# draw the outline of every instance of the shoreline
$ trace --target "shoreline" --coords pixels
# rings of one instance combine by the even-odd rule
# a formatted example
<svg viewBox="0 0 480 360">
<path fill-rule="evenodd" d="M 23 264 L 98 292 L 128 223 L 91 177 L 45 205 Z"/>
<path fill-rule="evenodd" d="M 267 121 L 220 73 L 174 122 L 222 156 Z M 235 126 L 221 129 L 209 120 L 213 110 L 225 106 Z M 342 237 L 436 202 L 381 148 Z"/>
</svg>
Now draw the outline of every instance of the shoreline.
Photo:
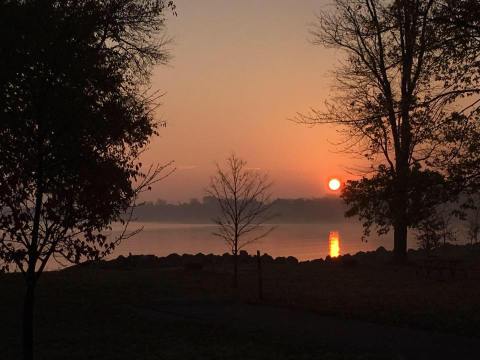
<svg viewBox="0 0 480 360">
<path fill-rule="evenodd" d="M 153 267 L 191 267 L 200 271 L 205 267 L 231 262 L 232 255 L 227 252 L 221 255 L 211 253 L 207 254 L 202 253 L 192 254 L 185 253 L 180 255 L 175 253 L 165 256 L 158 256 L 151 254 L 127 255 L 129 256 L 120 255 L 115 258 L 108 260 L 88 261 L 84 263 L 52 271 L 62 271 L 75 268 L 97 267 L 106 268 Z M 285 256 L 273 257 L 267 253 L 261 253 L 261 262 L 267 264 L 271 263 L 282 264 L 296 264 L 300 265 L 311 264 L 338 264 L 346 266 L 354 266 L 362 264 L 389 264 L 394 252 L 381 246 L 372 251 L 360 251 L 354 254 L 342 254 L 336 257 L 327 256 L 323 258 L 308 260 L 299 260 L 293 256 Z M 407 265 L 420 265 L 426 259 L 436 258 L 442 260 L 456 260 L 470 263 L 480 259 L 480 243 L 475 244 L 449 244 L 443 245 L 433 250 L 428 251 L 421 249 L 409 249 Z M 258 262 L 257 256 L 242 250 L 238 256 L 240 264 L 251 264 Z"/>
</svg>

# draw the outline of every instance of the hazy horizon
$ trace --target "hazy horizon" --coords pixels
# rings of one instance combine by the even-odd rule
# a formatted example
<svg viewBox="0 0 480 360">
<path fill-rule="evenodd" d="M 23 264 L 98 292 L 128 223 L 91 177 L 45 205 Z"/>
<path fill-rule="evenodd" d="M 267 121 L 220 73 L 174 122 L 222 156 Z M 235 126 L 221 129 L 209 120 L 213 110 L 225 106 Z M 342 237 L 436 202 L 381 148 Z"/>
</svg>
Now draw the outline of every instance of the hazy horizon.
<svg viewBox="0 0 480 360">
<path fill-rule="evenodd" d="M 315 14 L 325 6 L 326 1 L 306 0 L 229 1 L 209 0 L 194 2 L 179 0 L 177 4 L 178 17 L 169 16 L 166 33 L 174 40 L 170 47 L 173 58 L 169 65 L 155 68 L 151 88 L 165 93 L 156 117 L 167 122 L 167 128 L 160 130 L 160 136 L 155 138 L 142 159 L 145 164 L 175 160 L 178 171 L 169 178 L 159 183 L 145 196 L 146 200 L 188 201 L 191 197 L 201 198 L 213 172 L 215 162 L 224 160 L 232 151 L 249 162 L 249 166 L 269 173 L 274 183 L 273 194 L 276 198 L 320 197 L 326 194 L 326 181 L 330 176 L 347 177 L 346 166 L 352 167 L 352 158 L 336 153 L 334 144 L 339 138 L 334 128 L 326 126 L 311 128 L 288 121 L 299 112 L 306 112 L 312 107 L 321 108 L 328 97 L 333 79 L 329 74 L 338 60 L 339 54 L 310 44 L 308 31 L 309 23 L 315 22 Z"/>
</svg>

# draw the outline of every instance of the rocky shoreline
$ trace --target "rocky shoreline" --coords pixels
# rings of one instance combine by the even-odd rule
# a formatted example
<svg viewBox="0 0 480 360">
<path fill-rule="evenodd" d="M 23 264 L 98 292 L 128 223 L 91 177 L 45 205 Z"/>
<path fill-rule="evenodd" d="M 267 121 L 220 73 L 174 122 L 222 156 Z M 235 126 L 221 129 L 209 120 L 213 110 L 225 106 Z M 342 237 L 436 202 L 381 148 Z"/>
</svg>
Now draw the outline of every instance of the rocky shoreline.
<svg viewBox="0 0 480 360">
<path fill-rule="evenodd" d="M 160 257 L 153 255 L 133 255 L 125 256 L 121 255 L 114 259 L 108 260 L 91 261 L 68 268 L 69 270 L 80 268 L 122 269 L 126 270 L 137 268 L 176 268 L 181 267 L 191 270 L 200 270 L 232 263 L 232 255 L 228 253 L 221 255 L 199 253 L 195 254 L 184 254 L 180 255 L 175 253 L 164 257 Z M 275 258 L 268 254 L 261 254 L 261 264 L 311 265 L 333 265 L 351 267 L 368 264 L 390 264 L 392 257 L 392 252 L 381 246 L 374 251 L 364 252 L 358 252 L 352 255 L 346 254 L 333 258 L 329 256 L 324 259 L 319 259 L 300 261 L 292 256 Z M 447 244 L 430 251 L 409 249 L 408 254 L 408 265 L 419 265 L 428 259 L 449 260 L 456 261 L 465 264 L 472 264 L 480 260 L 480 244 L 457 245 Z M 258 263 L 257 256 L 241 250 L 238 256 L 240 265 L 254 265 Z"/>
</svg>

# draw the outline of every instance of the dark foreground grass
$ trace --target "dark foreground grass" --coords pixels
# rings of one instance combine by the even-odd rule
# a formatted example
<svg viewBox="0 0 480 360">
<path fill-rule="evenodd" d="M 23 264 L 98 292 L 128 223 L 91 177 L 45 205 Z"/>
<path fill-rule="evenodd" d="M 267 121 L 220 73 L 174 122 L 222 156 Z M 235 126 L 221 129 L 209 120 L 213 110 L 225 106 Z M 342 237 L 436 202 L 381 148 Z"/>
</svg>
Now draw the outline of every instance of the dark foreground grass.
<svg viewBox="0 0 480 360">
<path fill-rule="evenodd" d="M 359 353 L 347 348 L 330 348 L 329 344 L 298 338 L 284 339 L 270 332 L 254 332 L 219 322 L 198 321 L 199 319 L 157 316 L 148 309 L 159 309 L 164 301 L 232 301 L 248 303 L 259 302 L 257 295 L 257 273 L 251 263 L 241 266 L 240 290 L 234 294 L 231 287 L 230 267 L 215 267 L 192 271 L 180 267 L 171 269 L 151 268 L 115 269 L 83 268 L 43 274 L 37 290 L 36 317 L 35 322 L 37 359 L 304 359 L 372 359 L 381 357 Z M 414 266 L 398 267 L 386 264 L 360 264 L 349 266 L 333 263 L 273 264 L 264 265 L 264 304 L 277 305 L 310 310 L 322 314 L 414 328 L 480 337 L 480 315 L 477 310 L 480 303 L 480 277 L 474 265 L 467 276 L 426 278 L 416 275 Z M 21 355 L 20 333 L 23 280 L 18 274 L 0 276 L 0 360 L 19 359 Z"/>
<path fill-rule="evenodd" d="M 230 298 L 231 293 L 221 291 L 228 288 L 229 279 L 223 275 L 207 273 L 193 273 L 182 270 L 152 270 L 126 271 L 92 270 L 51 273 L 46 273 L 41 280 L 37 293 L 35 336 L 37 359 L 173 359 L 359 359 L 382 358 L 368 354 L 361 354 L 342 349 L 331 349 L 326 345 L 295 339 L 288 341 L 266 332 L 246 332 L 231 326 L 188 319 L 156 317 L 137 309 L 150 309 L 166 299 L 215 300 Z M 0 359 L 21 359 L 20 328 L 20 319 L 23 288 L 22 280 L 17 274 L 0 278 L 1 296 Z M 217 286 L 211 287 L 213 278 Z"/>
<path fill-rule="evenodd" d="M 311 310 L 325 315 L 353 319 L 357 319 L 384 324 L 468 336 L 480 337 L 480 313 L 477 308 L 480 303 L 480 274 L 478 264 L 469 267 L 466 275 L 462 273 L 452 277 L 447 273 L 440 275 L 435 273 L 428 277 L 418 273 L 415 266 L 396 266 L 389 264 L 376 264 L 347 267 L 337 264 L 317 266 L 313 263 L 296 266 L 292 266 L 288 269 L 280 267 L 265 270 L 266 297 L 271 302 Z M 255 280 L 251 278 L 251 285 Z"/>
</svg>

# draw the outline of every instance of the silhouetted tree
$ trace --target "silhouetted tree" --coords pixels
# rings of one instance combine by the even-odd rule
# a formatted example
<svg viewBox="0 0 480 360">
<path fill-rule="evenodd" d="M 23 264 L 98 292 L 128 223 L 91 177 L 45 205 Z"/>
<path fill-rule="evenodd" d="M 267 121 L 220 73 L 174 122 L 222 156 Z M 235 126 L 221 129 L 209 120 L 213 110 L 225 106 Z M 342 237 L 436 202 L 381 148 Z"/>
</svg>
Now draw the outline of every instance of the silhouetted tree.
<svg viewBox="0 0 480 360">
<path fill-rule="evenodd" d="M 471 195 L 463 202 L 461 218 L 465 221 L 465 225 L 466 235 L 471 244 L 478 243 L 479 239 L 480 229 L 480 203 L 479 205 L 480 194 L 476 193 L 476 194 Z"/>
<path fill-rule="evenodd" d="M 456 230 L 454 227 L 455 213 L 457 208 L 456 204 L 444 203 L 431 208 L 427 216 L 423 217 L 416 227 L 417 238 L 420 248 L 427 250 L 427 251 L 432 250 L 442 244 L 445 245 L 456 241 Z"/>
<path fill-rule="evenodd" d="M 471 244 L 475 244 L 478 243 L 480 231 L 480 208 L 476 207 L 469 212 L 467 216 L 467 234 Z"/>
<path fill-rule="evenodd" d="M 394 229 L 394 256 L 398 262 L 406 261 L 408 228 L 416 228 L 422 219 L 419 215 L 428 216 L 428 209 L 434 205 L 434 201 L 444 201 L 453 193 L 441 188 L 448 170 L 437 161 L 442 153 L 449 153 L 457 143 L 448 137 L 452 129 L 465 131 L 463 122 L 457 117 L 448 116 L 449 110 L 459 93 L 447 91 L 435 81 L 442 65 L 441 54 L 444 48 L 439 25 L 434 19 L 440 3 L 432 0 L 395 0 L 390 1 L 372 0 L 335 0 L 335 10 L 322 12 L 312 32 L 315 44 L 344 50 L 345 56 L 342 65 L 336 73 L 338 94 L 332 103 L 327 105 L 328 111 L 314 111 L 309 114 L 299 116 L 298 121 L 310 124 L 338 124 L 347 137 L 347 148 L 359 153 L 372 164 L 361 180 L 348 182 L 342 195 L 349 207 L 347 216 L 359 216 L 363 223 L 367 236 L 374 224 L 380 234 Z M 441 195 L 432 197 L 432 188 Z"/>
<path fill-rule="evenodd" d="M 480 3 L 475 0 L 438 0 L 434 15 L 434 21 L 435 21 L 442 40 L 442 50 L 438 57 L 442 58 L 440 71 L 437 75 L 439 80 L 443 81 L 444 85 L 444 91 L 455 94 L 460 93 L 467 96 L 478 94 L 480 87 Z M 476 97 L 467 109 L 471 110 L 480 107 L 480 102 Z"/>
<path fill-rule="evenodd" d="M 480 2 L 473 0 L 441 0 L 435 15 L 435 20 L 439 25 L 443 41 L 442 50 L 438 55 L 441 60 L 439 64 L 437 79 L 443 86 L 442 93 L 450 96 L 434 100 L 438 101 L 450 101 L 451 97 L 462 97 L 462 106 L 450 116 L 455 120 L 446 140 L 456 144 L 455 151 L 451 152 L 445 151 L 442 162 L 448 167 L 450 177 L 455 180 L 463 193 L 474 195 L 480 191 L 480 70 Z M 469 199 L 468 195 L 465 199 Z"/>
<path fill-rule="evenodd" d="M 216 199 L 221 210 L 221 215 L 212 220 L 219 226 L 214 235 L 223 239 L 230 248 L 233 258 L 233 287 L 238 288 L 238 253 L 246 246 L 268 235 L 275 227 L 265 228 L 265 223 L 273 217 L 269 211 L 271 206 L 270 195 L 271 183 L 266 174 L 262 174 L 257 171 L 246 168 L 247 162 L 232 154 L 227 160 L 225 170 L 217 164 L 217 174 L 212 177 L 207 192 Z"/>
<path fill-rule="evenodd" d="M 1 0 L 0 6 L 0 120 L 0 260 L 4 269 L 15 269 L 23 274 L 26 282 L 23 322 L 24 359 L 33 359 L 33 319 L 35 286 L 50 260 L 78 263 L 86 259 L 97 259 L 111 253 L 118 241 L 129 236 L 126 226 L 129 218 L 128 214 L 139 194 L 162 176 L 163 166 L 151 167 L 146 173 L 137 159 L 158 127 L 152 115 L 156 99 L 145 95 L 145 87 L 149 77 L 151 65 L 166 62 L 168 58 L 162 43 L 154 39 L 164 27 L 164 10 L 174 4 L 160 1 L 112 0 L 99 1 L 87 0 L 66 1 L 54 0 Z M 111 222 L 122 222 L 125 226 L 118 236 L 109 237 Z"/>
</svg>

